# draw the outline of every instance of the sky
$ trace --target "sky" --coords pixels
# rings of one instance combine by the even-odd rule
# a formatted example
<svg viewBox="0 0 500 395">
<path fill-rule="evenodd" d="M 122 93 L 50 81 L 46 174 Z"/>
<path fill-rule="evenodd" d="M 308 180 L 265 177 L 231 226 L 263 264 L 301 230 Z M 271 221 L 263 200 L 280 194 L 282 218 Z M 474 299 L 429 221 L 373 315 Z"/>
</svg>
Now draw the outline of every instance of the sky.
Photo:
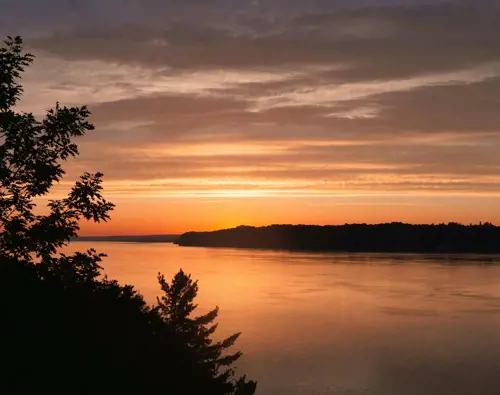
<svg viewBox="0 0 500 395">
<path fill-rule="evenodd" d="M 105 175 L 105 197 L 117 204 L 111 223 L 104 225 L 83 224 L 83 234 L 157 234 L 276 223 L 327 224 L 392 222 L 422 223 L 500 221 L 500 0 L 419 0 L 0 0 L 0 35 L 23 35 L 28 49 L 38 57 L 24 77 L 25 95 L 19 109 L 41 115 L 58 101 L 64 105 L 88 105 L 97 129 L 78 141 L 82 156 L 66 163 L 67 177 L 52 193 L 52 198 L 61 196 L 83 171 L 102 171 Z"/>
</svg>

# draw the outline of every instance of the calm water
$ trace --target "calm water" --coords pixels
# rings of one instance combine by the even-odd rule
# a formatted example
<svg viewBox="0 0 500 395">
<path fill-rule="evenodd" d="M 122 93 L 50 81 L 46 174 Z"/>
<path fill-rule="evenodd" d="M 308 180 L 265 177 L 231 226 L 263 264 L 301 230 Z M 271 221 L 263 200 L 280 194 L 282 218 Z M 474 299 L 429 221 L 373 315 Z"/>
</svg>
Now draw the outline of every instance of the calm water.
<svg viewBox="0 0 500 395">
<path fill-rule="evenodd" d="M 109 277 L 134 285 L 152 303 L 159 294 L 155 276 L 159 271 L 170 277 L 181 267 L 200 281 L 200 313 L 217 305 L 221 307 L 219 331 L 221 335 L 243 331 L 238 347 L 245 353 L 239 363 L 240 371 L 259 381 L 258 395 L 500 395 L 500 267 L 481 257 L 442 258 L 421 255 L 337 254 L 316 254 L 227 249 L 188 248 L 165 244 L 81 243 L 72 243 L 71 250 L 83 250 L 92 246 L 109 255 L 103 264 Z M 500 263 L 500 256 L 493 261 Z"/>
</svg>

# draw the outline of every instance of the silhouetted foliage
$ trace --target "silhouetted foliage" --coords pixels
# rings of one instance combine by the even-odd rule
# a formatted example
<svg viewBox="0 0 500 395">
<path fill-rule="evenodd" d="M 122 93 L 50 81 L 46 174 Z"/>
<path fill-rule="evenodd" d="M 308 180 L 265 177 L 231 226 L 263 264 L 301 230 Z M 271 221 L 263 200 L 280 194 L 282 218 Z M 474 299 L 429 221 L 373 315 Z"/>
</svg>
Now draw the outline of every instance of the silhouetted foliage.
<svg viewBox="0 0 500 395">
<path fill-rule="evenodd" d="M 389 223 L 375 225 L 359 224 L 332 226 L 294 225 L 274 225 L 260 228 L 247 226 L 211 232 L 190 232 L 180 236 L 176 243 L 182 246 L 239 247 L 246 248 L 262 248 L 296 250 L 309 250 L 355 252 L 401 252 L 452 253 L 500 253 L 500 228 L 489 223 L 467 226 L 456 223 L 433 225 L 412 225 L 400 223 Z"/>
<path fill-rule="evenodd" d="M 102 197 L 102 174 L 84 174 L 64 199 L 49 201 L 46 214 L 36 214 L 36 199 L 47 194 L 52 186 L 65 175 L 61 162 L 78 154 L 78 149 L 73 140 L 94 128 L 88 121 L 89 111 L 84 107 L 59 107 L 48 111 L 44 119 L 38 122 L 32 114 L 14 112 L 15 106 L 24 91 L 18 81 L 24 69 L 33 62 L 34 57 L 23 52 L 21 38 L 8 38 L 0 52 L 0 344 L 2 363 L 0 374 L 0 394 L 62 393 L 67 394 L 161 393 L 177 395 L 252 395 L 255 391 L 255 383 L 244 378 L 235 378 L 235 371 L 230 366 L 241 354 L 227 354 L 226 350 L 235 343 L 238 334 L 220 342 L 212 342 L 218 308 L 201 317 L 190 317 L 195 310 L 194 299 L 197 293 L 197 283 L 181 271 L 170 284 L 160 274 L 159 279 L 164 295 L 155 306 L 148 306 L 141 295 L 130 286 L 123 286 L 104 277 L 100 264 L 104 255 L 93 250 L 68 256 L 57 252 L 78 234 L 80 220 L 107 221 L 114 206 Z"/>
<path fill-rule="evenodd" d="M 175 275 L 170 285 L 160 273 L 157 278 L 165 295 L 158 299 L 156 310 L 165 322 L 172 326 L 175 332 L 180 338 L 182 343 L 194 354 L 201 367 L 201 371 L 206 371 L 227 394 L 234 390 L 234 384 L 230 380 L 236 372 L 230 367 L 241 355 L 241 351 L 233 354 L 227 354 L 226 350 L 234 345 L 241 333 L 235 334 L 221 341 L 214 343 L 211 338 L 218 326 L 214 322 L 220 312 L 218 307 L 204 315 L 192 318 L 192 314 L 196 309 L 197 305 L 193 304 L 198 292 L 197 281 L 193 281 L 190 275 L 186 275 L 182 270 Z M 255 390 L 255 383 L 246 384 L 245 377 L 241 377 L 238 386 L 242 388 L 236 393 L 252 394 Z"/>
</svg>

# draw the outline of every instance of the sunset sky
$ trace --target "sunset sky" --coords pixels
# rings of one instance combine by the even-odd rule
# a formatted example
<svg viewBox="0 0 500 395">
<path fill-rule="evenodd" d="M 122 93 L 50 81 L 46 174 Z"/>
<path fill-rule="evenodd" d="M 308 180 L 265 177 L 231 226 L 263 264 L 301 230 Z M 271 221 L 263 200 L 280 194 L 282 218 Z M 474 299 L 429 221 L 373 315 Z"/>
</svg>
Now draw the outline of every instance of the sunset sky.
<svg viewBox="0 0 500 395">
<path fill-rule="evenodd" d="M 82 156 L 67 163 L 68 177 L 52 194 L 58 197 L 84 171 L 102 171 L 105 175 L 105 196 L 118 205 L 111 222 L 103 226 L 83 225 L 83 234 L 152 234 L 278 223 L 342 224 L 348 222 L 375 222 L 398 221 L 416 223 L 500 221 L 500 0 L 445 1 L 397 0 L 0 0 L 0 35 L 22 35 L 37 59 L 24 78 L 26 94 L 19 109 L 40 115 L 57 101 L 65 105 L 89 105 L 96 130 L 78 141 Z"/>
</svg>

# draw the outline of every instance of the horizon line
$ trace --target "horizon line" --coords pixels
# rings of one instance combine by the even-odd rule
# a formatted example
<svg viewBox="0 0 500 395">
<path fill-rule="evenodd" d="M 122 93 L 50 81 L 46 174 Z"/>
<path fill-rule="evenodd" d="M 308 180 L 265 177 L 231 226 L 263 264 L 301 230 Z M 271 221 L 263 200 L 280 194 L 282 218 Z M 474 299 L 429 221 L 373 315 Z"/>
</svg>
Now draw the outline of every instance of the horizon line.
<svg viewBox="0 0 500 395">
<path fill-rule="evenodd" d="M 73 240 L 81 238 L 116 238 L 120 237 L 124 238 L 139 237 L 177 237 L 187 233 L 195 232 L 196 233 L 201 233 L 235 229 L 243 227 L 262 228 L 276 226 L 319 226 L 323 227 L 334 226 L 341 226 L 364 225 L 372 226 L 394 224 L 401 224 L 411 226 L 431 226 L 448 225 L 453 224 L 463 226 L 480 226 L 488 224 L 497 227 L 494 223 L 487 221 L 480 221 L 477 223 L 471 223 L 467 224 L 453 221 L 434 223 L 410 223 L 398 221 L 391 221 L 389 222 L 367 223 L 358 222 L 354 223 L 334 224 L 310 224 L 298 223 L 294 224 L 290 223 L 277 223 L 259 226 L 243 224 L 231 227 L 200 231 L 192 230 L 176 233 L 166 233 L 144 234 L 127 234 L 119 235 L 121 234 L 98 235 L 79 235 L 72 239 Z"/>
</svg>

